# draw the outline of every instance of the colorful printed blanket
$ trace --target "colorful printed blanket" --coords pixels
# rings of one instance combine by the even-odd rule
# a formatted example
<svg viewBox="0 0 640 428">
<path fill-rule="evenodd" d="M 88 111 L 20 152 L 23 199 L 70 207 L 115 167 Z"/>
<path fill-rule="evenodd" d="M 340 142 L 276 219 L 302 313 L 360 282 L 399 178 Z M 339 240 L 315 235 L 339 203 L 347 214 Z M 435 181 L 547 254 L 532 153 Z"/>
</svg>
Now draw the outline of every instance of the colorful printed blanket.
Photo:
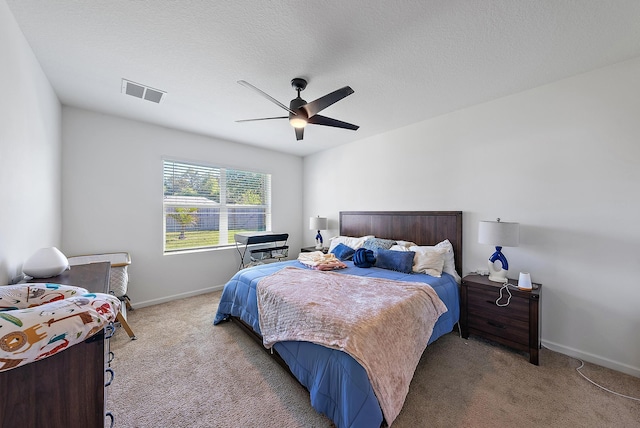
<svg viewBox="0 0 640 428">
<path fill-rule="evenodd" d="M 429 285 L 421 283 L 395 281 L 371 277 L 361 277 L 330 272 L 317 272 L 285 266 L 282 270 L 263 278 L 258 284 L 257 291 L 259 321 L 265 347 L 269 348 L 279 341 L 307 341 L 346 352 L 361 364 L 366 370 L 387 422 L 390 426 L 401 410 L 417 365 L 431 335 L 436 321 L 448 309 Z"/>
<path fill-rule="evenodd" d="M 114 321 L 120 309 L 120 302 L 118 298 L 109 294 L 89 293 L 85 288 L 47 283 L 31 283 L 0 287 L 0 371 L 12 369 L 53 355 L 98 333 L 109 323 Z"/>
</svg>

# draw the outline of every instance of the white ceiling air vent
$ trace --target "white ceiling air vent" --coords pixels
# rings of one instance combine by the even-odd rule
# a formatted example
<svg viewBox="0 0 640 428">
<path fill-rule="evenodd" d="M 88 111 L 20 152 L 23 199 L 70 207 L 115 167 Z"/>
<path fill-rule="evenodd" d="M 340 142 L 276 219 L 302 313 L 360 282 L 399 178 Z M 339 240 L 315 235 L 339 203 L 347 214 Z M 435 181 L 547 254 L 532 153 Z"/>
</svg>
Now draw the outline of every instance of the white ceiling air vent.
<svg viewBox="0 0 640 428">
<path fill-rule="evenodd" d="M 161 103 L 160 102 L 166 94 L 166 92 L 143 85 L 135 82 L 129 81 L 123 78 L 121 91 L 125 94 L 157 103 Z"/>
</svg>

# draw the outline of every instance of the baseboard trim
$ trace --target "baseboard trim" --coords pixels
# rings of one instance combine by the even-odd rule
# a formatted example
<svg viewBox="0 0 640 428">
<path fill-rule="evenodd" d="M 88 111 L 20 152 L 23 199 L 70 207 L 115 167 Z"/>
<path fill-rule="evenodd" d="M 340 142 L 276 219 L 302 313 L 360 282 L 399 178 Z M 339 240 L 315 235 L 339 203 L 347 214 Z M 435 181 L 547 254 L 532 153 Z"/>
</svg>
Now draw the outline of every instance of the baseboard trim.
<svg viewBox="0 0 640 428">
<path fill-rule="evenodd" d="M 631 375 L 636 377 L 640 377 L 640 368 L 632 366 L 589 353 L 552 342 L 543 340 L 542 345 L 550 350 L 561 353 L 568 356 L 580 359 L 584 361 L 602 366 L 614 370 Z"/>
<path fill-rule="evenodd" d="M 220 285 L 197 290 L 183 293 L 176 294 L 155 299 L 144 301 L 135 301 L 133 304 L 134 308 L 141 308 L 154 305 L 165 303 L 171 301 L 194 296 L 208 293 L 221 290 L 223 289 L 224 285 Z"/>
</svg>

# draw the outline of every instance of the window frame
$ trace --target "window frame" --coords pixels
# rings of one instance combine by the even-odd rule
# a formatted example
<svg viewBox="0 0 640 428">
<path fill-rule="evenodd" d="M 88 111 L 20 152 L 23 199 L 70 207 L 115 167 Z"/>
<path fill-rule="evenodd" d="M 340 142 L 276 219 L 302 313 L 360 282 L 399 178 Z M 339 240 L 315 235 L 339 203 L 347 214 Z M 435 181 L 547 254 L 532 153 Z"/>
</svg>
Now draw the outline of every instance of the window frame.
<svg viewBox="0 0 640 428">
<path fill-rule="evenodd" d="M 244 232 L 251 231 L 261 232 L 266 231 L 271 231 L 272 219 L 272 174 L 267 172 L 252 170 L 225 165 L 216 165 L 206 162 L 180 159 L 172 157 L 162 157 L 162 168 L 163 193 L 162 202 L 162 225 L 163 255 L 168 255 L 192 252 L 209 251 L 235 247 L 235 242 L 230 232 L 240 231 Z M 177 232 L 168 230 L 168 207 L 184 207 L 211 208 L 217 203 L 218 215 L 218 229 L 198 229 L 189 231 L 218 231 L 218 244 L 201 245 L 196 242 L 193 246 L 168 247 L 167 234 Z M 180 168 L 185 175 L 190 168 L 194 168 L 196 177 L 199 173 L 207 172 L 218 176 L 219 194 L 218 203 L 209 195 L 204 195 L 199 192 L 195 195 L 182 195 L 173 193 L 167 194 L 167 167 Z M 243 174 L 249 177 L 249 181 L 257 180 L 259 185 L 254 188 L 249 186 L 247 190 L 255 190 L 263 203 L 257 204 L 248 203 L 240 204 L 227 202 L 228 198 L 229 185 L 226 178 L 231 175 L 242 178 Z M 238 219 L 247 214 L 242 212 L 243 208 L 255 214 L 254 207 L 262 207 L 262 211 L 258 210 L 258 217 L 263 217 L 262 222 L 264 227 L 245 229 L 230 229 L 231 225 L 237 225 Z M 176 181 L 176 170 L 171 174 L 173 188 Z M 174 197 L 174 202 L 168 202 L 166 197 Z M 243 193 L 243 197 L 253 199 L 250 195 Z M 190 204 L 187 198 L 194 197 Z M 198 223 L 202 217 L 198 217 L 198 221 L 193 224 Z M 205 181 L 213 177 L 207 176 Z M 210 198 L 210 202 L 206 202 L 206 198 Z M 174 221 L 173 228 L 177 227 Z M 180 198 L 185 198 L 181 203 Z M 186 227 L 181 230 L 186 231 Z"/>
</svg>

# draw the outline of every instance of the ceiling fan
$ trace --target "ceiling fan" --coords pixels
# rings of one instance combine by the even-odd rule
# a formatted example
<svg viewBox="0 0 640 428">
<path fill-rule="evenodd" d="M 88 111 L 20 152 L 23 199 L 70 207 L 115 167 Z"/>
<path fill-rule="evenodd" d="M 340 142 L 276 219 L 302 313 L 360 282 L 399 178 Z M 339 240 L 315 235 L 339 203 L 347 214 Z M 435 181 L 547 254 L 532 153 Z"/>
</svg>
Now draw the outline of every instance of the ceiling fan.
<svg viewBox="0 0 640 428">
<path fill-rule="evenodd" d="M 294 78 L 291 82 L 292 87 L 297 91 L 297 98 L 292 99 L 289 107 L 281 103 L 263 91 L 243 80 L 237 81 L 241 85 L 254 90 L 267 99 L 289 112 L 288 116 L 262 118 L 239 120 L 236 122 L 244 122 L 277 119 L 289 119 L 290 124 L 295 128 L 296 140 L 303 140 L 304 129 L 307 124 L 321 125 L 353 130 L 357 130 L 359 126 L 316 114 L 324 109 L 344 98 L 354 93 L 353 89 L 348 86 L 346 86 L 308 103 L 300 97 L 300 92 L 305 89 L 307 85 L 307 81 L 302 78 Z"/>
</svg>

